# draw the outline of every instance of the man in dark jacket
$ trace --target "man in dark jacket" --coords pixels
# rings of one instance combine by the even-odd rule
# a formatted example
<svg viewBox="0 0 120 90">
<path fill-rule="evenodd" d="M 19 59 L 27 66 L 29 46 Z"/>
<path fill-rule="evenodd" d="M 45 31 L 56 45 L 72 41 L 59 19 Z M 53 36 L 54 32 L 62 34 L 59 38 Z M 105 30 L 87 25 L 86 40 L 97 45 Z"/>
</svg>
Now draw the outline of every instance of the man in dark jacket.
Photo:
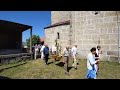
<svg viewBox="0 0 120 90">
<path fill-rule="evenodd" d="M 45 61 L 46 66 L 47 65 L 49 54 L 49 50 L 48 45 L 45 45 L 45 48 L 43 50 Z"/>
</svg>

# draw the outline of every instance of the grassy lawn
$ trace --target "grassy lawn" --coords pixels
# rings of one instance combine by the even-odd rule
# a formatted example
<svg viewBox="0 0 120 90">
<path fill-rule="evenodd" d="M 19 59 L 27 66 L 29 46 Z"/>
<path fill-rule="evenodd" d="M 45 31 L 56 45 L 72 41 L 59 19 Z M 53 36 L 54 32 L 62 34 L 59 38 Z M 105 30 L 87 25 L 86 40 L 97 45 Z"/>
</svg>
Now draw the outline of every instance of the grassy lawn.
<svg viewBox="0 0 120 90">
<path fill-rule="evenodd" d="M 0 76 L 2 76 L 14 79 L 84 79 L 86 72 L 86 60 L 78 60 L 79 63 L 77 71 L 73 68 L 70 69 L 70 76 L 65 75 L 64 73 L 64 71 L 65 73 L 64 68 L 61 63 L 62 61 L 63 60 L 57 61 L 55 62 L 54 60 L 50 59 L 49 60 L 49 65 L 45 65 L 43 60 L 39 59 L 35 60 L 27 61 L 23 61 L 21 62 L 5 65 L 1 65 L 0 68 Z M 101 79 L 120 79 L 120 64 L 115 62 L 105 62 L 101 61 L 100 64 L 100 68 L 98 73 L 98 77 L 96 78 Z M 72 60 L 70 60 L 69 65 L 70 67 L 72 64 Z"/>
</svg>

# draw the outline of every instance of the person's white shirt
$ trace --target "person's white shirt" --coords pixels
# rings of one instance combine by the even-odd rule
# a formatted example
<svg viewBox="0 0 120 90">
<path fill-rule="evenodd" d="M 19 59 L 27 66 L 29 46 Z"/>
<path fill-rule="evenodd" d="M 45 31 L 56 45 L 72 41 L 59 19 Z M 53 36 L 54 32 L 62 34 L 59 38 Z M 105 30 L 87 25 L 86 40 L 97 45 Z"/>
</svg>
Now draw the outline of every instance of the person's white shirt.
<svg viewBox="0 0 120 90">
<path fill-rule="evenodd" d="M 41 48 L 40 53 L 41 51 L 41 59 L 44 59 L 44 55 L 43 51 L 45 47 L 44 44 Z"/>
<path fill-rule="evenodd" d="M 37 46 L 36 45 L 35 50 L 37 52 L 39 50 Z"/>
<path fill-rule="evenodd" d="M 74 45 L 74 48 L 73 46 L 71 50 L 72 54 L 72 55 L 76 55 L 77 53 L 77 49 Z"/>
<path fill-rule="evenodd" d="M 52 52 L 57 51 L 57 48 L 54 46 L 52 46 Z"/>
<path fill-rule="evenodd" d="M 91 53 L 89 53 L 87 57 L 87 69 L 92 70 L 93 69 L 92 65 L 95 65 L 96 61 L 95 60 L 95 55 L 94 55 Z"/>
<path fill-rule="evenodd" d="M 100 51 L 97 49 L 96 48 L 96 52 L 100 59 Z"/>
<path fill-rule="evenodd" d="M 69 56 L 69 49 L 68 51 L 65 47 L 63 51 L 64 56 Z"/>
<path fill-rule="evenodd" d="M 44 44 L 41 48 L 40 52 L 43 52 L 44 47 L 45 48 Z"/>
<path fill-rule="evenodd" d="M 96 51 L 96 52 L 99 57 L 99 52 L 97 48 Z"/>
</svg>

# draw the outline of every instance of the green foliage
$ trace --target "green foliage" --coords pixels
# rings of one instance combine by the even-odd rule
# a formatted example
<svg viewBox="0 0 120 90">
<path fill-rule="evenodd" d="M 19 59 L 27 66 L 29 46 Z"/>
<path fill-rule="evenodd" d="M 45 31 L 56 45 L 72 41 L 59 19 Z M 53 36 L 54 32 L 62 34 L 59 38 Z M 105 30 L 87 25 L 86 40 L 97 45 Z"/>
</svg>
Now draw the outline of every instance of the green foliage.
<svg viewBox="0 0 120 90">
<path fill-rule="evenodd" d="M 32 37 L 32 45 L 39 44 L 41 43 L 40 40 L 39 34 L 38 36 L 34 35 Z M 30 38 L 28 39 L 26 39 L 27 46 L 30 47 Z"/>
<path fill-rule="evenodd" d="M 57 55 L 61 55 L 61 47 L 59 42 L 58 44 L 58 39 L 55 39 L 55 45 L 57 48 Z"/>
</svg>

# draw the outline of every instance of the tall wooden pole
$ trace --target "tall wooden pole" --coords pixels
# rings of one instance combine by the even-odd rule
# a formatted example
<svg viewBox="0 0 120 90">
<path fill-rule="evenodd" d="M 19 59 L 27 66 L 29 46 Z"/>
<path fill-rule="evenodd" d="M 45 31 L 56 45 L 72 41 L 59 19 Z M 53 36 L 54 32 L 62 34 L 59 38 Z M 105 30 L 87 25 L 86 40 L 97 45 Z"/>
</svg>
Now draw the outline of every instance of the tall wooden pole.
<svg viewBox="0 0 120 90">
<path fill-rule="evenodd" d="M 30 53 L 32 53 L 32 26 L 30 29 Z"/>
</svg>

